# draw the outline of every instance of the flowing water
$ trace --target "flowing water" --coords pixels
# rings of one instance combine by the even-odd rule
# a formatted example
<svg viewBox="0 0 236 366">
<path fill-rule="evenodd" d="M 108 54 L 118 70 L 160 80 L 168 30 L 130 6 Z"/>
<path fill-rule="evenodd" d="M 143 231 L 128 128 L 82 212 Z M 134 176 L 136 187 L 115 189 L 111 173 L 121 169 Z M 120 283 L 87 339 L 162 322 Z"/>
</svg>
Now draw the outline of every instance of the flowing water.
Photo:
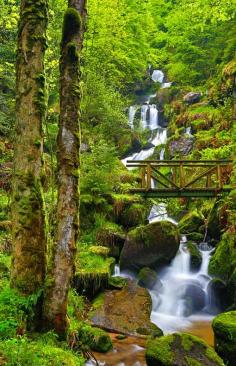
<svg viewBox="0 0 236 366">
<path fill-rule="evenodd" d="M 206 242 L 201 243 L 198 248 L 202 257 L 202 263 L 198 271 L 191 270 L 191 257 L 187 247 L 187 240 L 185 236 L 182 236 L 178 253 L 169 266 L 157 271 L 158 277 L 157 283 L 150 292 L 152 299 L 152 306 L 151 321 L 158 325 L 163 331 L 166 334 L 178 331 L 185 331 L 198 336 L 206 340 L 208 344 L 213 345 L 213 333 L 211 327 L 211 321 L 213 317 L 211 313 L 212 307 L 216 312 L 216 305 L 212 299 L 208 291 L 211 278 L 208 273 L 208 269 L 209 263 L 213 250 Z M 149 140 L 151 146 L 138 152 L 134 153 L 121 161 L 126 165 L 127 160 L 143 160 L 147 159 L 153 155 L 156 146 L 166 144 L 167 140 L 167 130 L 159 126 L 158 110 L 156 105 L 152 104 L 150 106 L 149 101 L 156 95 L 150 95 L 146 103 L 141 106 L 134 105 L 129 108 L 129 124 L 132 129 L 134 128 L 134 120 L 138 109 L 141 113 L 140 120 L 140 124 L 143 129 L 148 129 L 152 131 L 152 136 Z M 145 343 L 139 339 L 134 337 L 129 337 L 124 340 L 118 340 L 113 336 L 114 349 L 105 355 L 95 353 L 98 363 L 92 360 L 88 361 L 85 365 L 90 366 L 98 365 L 101 366 L 145 366 Z M 166 220 L 178 225 L 176 221 L 168 215 L 167 208 L 165 202 L 153 205 L 148 218 L 149 223 Z M 161 83 L 161 88 L 171 87 L 172 83 L 164 82 L 164 73 L 160 70 L 154 70 L 152 76 L 152 81 Z M 135 275 L 128 272 L 121 272 L 119 266 L 116 264 L 114 276 L 122 276 L 128 278 L 134 279 Z M 164 161 L 165 148 L 161 148 L 159 159 Z M 186 135 L 192 136 L 190 127 L 185 130 Z M 152 180 L 152 187 L 155 188 L 155 182 Z M 160 291 L 160 280 L 163 286 Z"/>
<path fill-rule="evenodd" d="M 186 238 L 182 237 L 178 254 L 167 268 L 158 273 L 158 277 L 161 281 L 163 285 L 163 289 L 161 293 L 158 286 L 158 290 L 154 288 L 150 291 L 153 303 L 153 308 L 151 316 L 151 320 L 159 326 L 166 333 L 187 329 L 193 327 L 195 322 L 208 322 L 212 319 L 211 310 L 212 305 L 208 291 L 208 286 L 211 279 L 208 273 L 208 268 L 209 262 L 213 249 L 206 243 L 199 247 L 202 258 L 202 265 L 196 273 L 191 269 L 190 254 L 187 248 Z"/>
</svg>

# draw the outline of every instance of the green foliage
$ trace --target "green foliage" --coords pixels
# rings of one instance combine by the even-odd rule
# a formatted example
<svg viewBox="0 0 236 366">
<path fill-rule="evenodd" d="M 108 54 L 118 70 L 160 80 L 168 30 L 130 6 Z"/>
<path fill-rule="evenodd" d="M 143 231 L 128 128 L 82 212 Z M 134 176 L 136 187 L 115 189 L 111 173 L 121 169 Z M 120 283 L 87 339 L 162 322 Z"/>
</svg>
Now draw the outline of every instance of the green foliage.
<svg viewBox="0 0 236 366">
<path fill-rule="evenodd" d="M 19 295 L 16 291 L 10 288 L 9 283 L 4 281 L 1 283 L 0 302 L 0 338 L 3 339 L 10 338 L 16 336 L 17 332 L 21 333 L 22 332 L 24 333 L 32 321 L 35 315 L 34 313 L 35 307 L 39 299 L 40 293 L 29 296 L 24 297 Z"/>
<path fill-rule="evenodd" d="M 15 338 L 0 342 L 0 350 L 1 358 L 6 361 L 5 365 L 8 366 L 75 366 L 80 366 L 84 365 L 84 360 L 82 356 L 78 354 L 73 353 L 65 344 L 57 342 L 56 337 L 52 332 L 34 341 L 28 339 L 24 337 Z"/>
</svg>

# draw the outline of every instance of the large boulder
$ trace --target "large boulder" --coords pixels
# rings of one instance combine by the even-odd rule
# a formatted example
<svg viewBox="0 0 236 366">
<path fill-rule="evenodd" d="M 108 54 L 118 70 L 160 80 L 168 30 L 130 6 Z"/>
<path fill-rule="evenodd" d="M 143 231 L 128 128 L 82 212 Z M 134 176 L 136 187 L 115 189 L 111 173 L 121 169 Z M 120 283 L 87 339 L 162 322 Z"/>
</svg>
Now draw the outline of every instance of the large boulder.
<svg viewBox="0 0 236 366">
<path fill-rule="evenodd" d="M 202 94 L 201 92 L 190 92 L 186 94 L 183 98 L 184 102 L 188 104 L 193 104 L 199 102 L 201 98 Z"/>
<path fill-rule="evenodd" d="M 104 295 L 99 297 L 94 301 L 92 310 L 90 312 L 89 317 L 93 325 L 100 327 L 111 332 L 129 335 L 136 335 L 141 334 L 145 335 L 160 336 L 164 333 L 160 330 L 157 326 L 150 322 L 150 318 L 152 306 L 152 301 L 150 295 L 147 290 L 138 286 L 135 281 L 129 279 L 127 285 L 120 290 L 105 291 Z"/>
<path fill-rule="evenodd" d="M 230 311 L 232 312 L 223 313 L 217 316 L 213 321 L 212 325 L 215 336 L 215 347 L 218 354 L 220 355 L 227 365 L 232 366 L 236 365 L 236 311 Z"/>
<path fill-rule="evenodd" d="M 129 232 L 124 245 L 123 249 L 121 253 L 120 262 L 121 269 L 138 270 L 145 266 L 152 267 L 169 263 L 175 256 L 179 248 L 179 244 L 180 240 L 179 233 L 177 226 L 167 221 L 161 221 L 163 222 L 158 222 L 139 227 Z"/>
<path fill-rule="evenodd" d="M 185 297 L 186 301 L 190 303 L 193 311 L 200 311 L 204 308 L 205 304 L 205 293 L 201 287 L 197 284 L 188 284 L 187 286 L 186 284 Z"/>
<path fill-rule="evenodd" d="M 217 355 L 215 351 L 202 340 L 197 337 L 185 333 L 179 334 L 178 332 L 173 334 L 150 340 L 147 344 L 146 357 L 146 361 L 148 366 L 224 366 L 222 359 Z"/>
</svg>

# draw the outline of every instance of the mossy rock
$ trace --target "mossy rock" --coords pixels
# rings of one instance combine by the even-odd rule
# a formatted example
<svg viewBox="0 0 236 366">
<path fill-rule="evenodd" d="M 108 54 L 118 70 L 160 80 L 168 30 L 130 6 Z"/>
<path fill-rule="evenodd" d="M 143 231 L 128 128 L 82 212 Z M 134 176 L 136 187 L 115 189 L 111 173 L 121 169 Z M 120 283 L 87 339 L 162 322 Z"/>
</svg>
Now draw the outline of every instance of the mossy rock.
<svg viewBox="0 0 236 366">
<path fill-rule="evenodd" d="M 224 366 L 224 364 L 220 357 L 216 354 L 214 350 L 203 341 L 197 337 L 193 336 L 189 334 L 181 333 L 176 333 L 151 340 L 147 342 L 146 356 L 146 361 L 148 366 Z"/>
<path fill-rule="evenodd" d="M 148 267 L 145 267 L 141 269 L 138 274 L 138 285 L 145 288 L 152 289 L 156 283 L 158 279 L 156 271 L 153 270 Z"/>
<path fill-rule="evenodd" d="M 213 321 L 212 325 L 215 336 L 215 347 L 217 352 L 222 358 L 226 364 L 231 366 L 236 365 L 236 311 L 230 311 L 232 312 L 223 313 L 217 316 Z"/>
<path fill-rule="evenodd" d="M 147 220 L 148 212 L 147 207 L 139 203 L 135 203 L 130 206 L 131 207 L 126 208 L 122 214 L 120 216 L 120 223 L 125 229 L 130 228 L 144 224 Z"/>
<path fill-rule="evenodd" d="M 212 275 L 218 276 L 227 281 L 229 280 L 233 273 L 235 268 L 236 262 L 236 254 L 234 238 L 232 234 L 231 234 L 225 233 L 227 234 L 224 234 L 221 241 L 218 245 L 210 261 L 209 266 L 209 273 Z"/>
<path fill-rule="evenodd" d="M 195 244 L 196 243 L 190 242 L 187 244 L 187 248 L 190 254 L 190 266 L 192 271 L 197 271 L 200 269 L 202 262 L 202 258 L 201 254 L 199 250 Z"/>
<path fill-rule="evenodd" d="M 180 242 L 179 232 L 177 226 L 167 221 L 161 221 L 163 222 L 158 222 L 139 227 L 134 229 L 129 232 L 123 249 L 121 253 L 120 262 L 121 269 L 129 269 L 137 271 L 137 270 L 147 266 L 152 267 L 169 263 L 175 256 L 179 248 L 179 240 Z"/>
<path fill-rule="evenodd" d="M 103 330 L 98 328 L 96 328 L 86 324 L 84 324 L 79 328 L 78 332 L 78 336 L 79 340 L 82 344 L 87 346 L 93 351 L 101 352 L 104 353 L 108 351 L 113 347 L 111 338 L 109 334 Z"/>
<path fill-rule="evenodd" d="M 229 301 L 229 302 L 236 310 L 236 269 L 235 269 L 232 274 L 227 285 L 227 293 Z"/>
<path fill-rule="evenodd" d="M 97 232 L 96 236 L 97 242 L 101 245 L 109 248 L 109 254 L 114 257 L 118 259 L 125 242 L 125 235 L 119 228 L 115 229 L 116 228 L 103 227 L 105 228 L 100 228 Z"/>
<path fill-rule="evenodd" d="M 81 246 L 80 250 L 77 255 L 76 260 L 76 267 L 75 274 L 73 280 L 73 286 L 76 290 L 78 294 L 87 296 L 90 300 L 101 290 L 107 288 L 109 278 L 112 274 L 114 270 L 115 264 L 115 259 L 111 257 L 104 258 L 105 253 L 107 255 L 107 248 L 96 246 Z"/>
<path fill-rule="evenodd" d="M 195 232 L 196 233 L 204 234 L 204 230 L 203 232 L 202 229 L 204 225 L 204 217 L 196 211 L 191 211 L 184 216 L 183 216 L 179 222 L 179 229 L 182 234 L 190 234 Z M 192 240 L 194 240 L 188 236 L 188 239 Z"/>
<path fill-rule="evenodd" d="M 110 249 L 108 247 L 100 246 L 91 246 L 89 249 L 89 250 L 92 254 L 99 255 L 105 258 L 107 258 L 110 253 Z"/>
<path fill-rule="evenodd" d="M 127 279 L 119 276 L 114 276 L 116 277 L 110 277 L 108 281 L 108 288 L 111 289 L 122 289 L 126 284 L 127 286 Z"/>
<path fill-rule="evenodd" d="M 149 292 L 145 289 L 138 286 L 135 280 L 128 280 L 126 285 L 120 290 L 107 290 L 101 295 L 93 301 L 92 308 L 90 311 L 88 316 L 93 325 L 104 329 L 110 332 L 131 335 L 149 335 L 153 336 L 162 335 L 162 331 L 150 322 L 150 318 L 152 307 L 152 301 Z"/>
<path fill-rule="evenodd" d="M 193 232 L 189 233 L 186 235 L 188 240 L 191 241 L 198 243 L 202 242 L 204 238 L 204 233 L 196 232 Z"/>
</svg>

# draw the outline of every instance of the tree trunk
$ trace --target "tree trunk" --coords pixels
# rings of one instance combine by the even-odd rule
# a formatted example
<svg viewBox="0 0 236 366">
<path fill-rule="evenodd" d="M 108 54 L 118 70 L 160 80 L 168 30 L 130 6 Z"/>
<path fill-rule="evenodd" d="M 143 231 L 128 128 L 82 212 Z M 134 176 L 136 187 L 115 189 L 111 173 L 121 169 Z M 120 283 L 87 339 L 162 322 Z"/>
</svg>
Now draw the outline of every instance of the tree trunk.
<svg viewBox="0 0 236 366">
<path fill-rule="evenodd" d="M 16 123 L 14 149 L 14 167 L 12 183 L 12 189 L 13 193 L 12 204 L 13 250 L 13 258 L 11 278 L 11 284 L 23 294 L 31 294 L 37 292 L 43 285 L 45 274 L 46 245 L 44 211 L 41 185 L 42 173 L 42 125 L 45 115 L 46 104 L 45 93 L 44 55 L 46 47 L 46 32 L 48 16 L 47 11 L 47 0 L 21 0 L 20 19 L 18 33 L 18 42 L 16 72 Z"/>
<path fill-rule="evenodd" d="M 53 328 L 60 334 L 64 334 L 67 327 L 67 300 L 70 284 L 74 271 L 74 262 L 76 250 L 76 243 L 78 234 L 79 190 L 78 192 L 80 161 L 79 153 L 80 145 L 80 123 L 79 125 L 81 95 L 80 88 L 80 69 L 79 56 L 82 48 L 86 14 L 86 0 L 70 0 L 64 18 L 61 48 L 60 71 L 60 115 L 58 141 L 58 189 L 57 222 L 56 235 L 53 255 L 52 268 L 49 272 L 48 279 L 49 286 L 46 291 L 44 307 L 44 317 L 46 327 Z"/>
</svg>

